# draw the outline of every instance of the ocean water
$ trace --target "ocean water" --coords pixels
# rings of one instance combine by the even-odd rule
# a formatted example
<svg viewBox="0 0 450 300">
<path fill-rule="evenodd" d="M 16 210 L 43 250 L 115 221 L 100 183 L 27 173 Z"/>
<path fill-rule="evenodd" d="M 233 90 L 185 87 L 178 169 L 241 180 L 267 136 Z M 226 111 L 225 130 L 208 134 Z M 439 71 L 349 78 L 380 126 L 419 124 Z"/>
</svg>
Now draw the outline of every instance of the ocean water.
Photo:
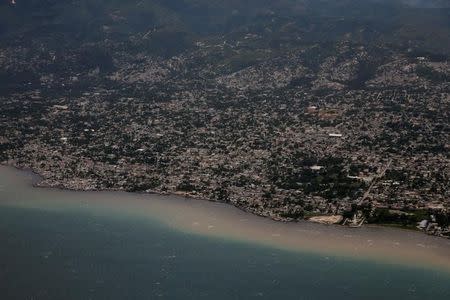
<svg viewBox="0 0 450 300">
<path fill-rule="evenodd" d="M 155 217 L 144 218 L 130 212 L 110 211 L 108 206 L 85 207 L 84 193 L 68 193 L 69 203 L 63 205 L 65 192 L 49 192 L 44 189 L 24 188 L 19 189 L 8 181 L 12 177 L 9 169 L 6 176 L 0 176 L 3 190 L 0 194 L 0 299 L 220 299 L 450 299 L 450 272 L 426 267 L 426 261 L 422 267 L 388 263 L 380 260 L 356 258 L 342 255 L 332 255 L 311 251 L 290 251 L 254 242 L 196 233 L 163 223 Z"/>
</svg>

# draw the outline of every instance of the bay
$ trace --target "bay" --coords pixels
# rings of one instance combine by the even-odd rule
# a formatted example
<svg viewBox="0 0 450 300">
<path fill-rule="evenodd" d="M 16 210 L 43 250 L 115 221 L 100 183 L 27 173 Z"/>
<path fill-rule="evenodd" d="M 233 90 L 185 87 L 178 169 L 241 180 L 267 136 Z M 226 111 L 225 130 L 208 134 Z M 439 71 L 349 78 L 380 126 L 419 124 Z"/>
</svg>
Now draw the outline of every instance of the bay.
<svg viewBox="0 0 450 300">
<path fill-rule="evenodd" d="M 449 242 L 414 232 L 381 228 L 368 228 L 359 230 L 305 223 L 285 224 L 257 217 L 222 204 L 153 195 L 137 195 L 115 192 L 77 192 L 31 187 L 30 182 L 37 179 L 28 173 L 5 167 L 0 167 L 0 299 L 282 299 L 450 299 Z M 405 259 L 398 258 L 403 252 Z"/>
</svg>

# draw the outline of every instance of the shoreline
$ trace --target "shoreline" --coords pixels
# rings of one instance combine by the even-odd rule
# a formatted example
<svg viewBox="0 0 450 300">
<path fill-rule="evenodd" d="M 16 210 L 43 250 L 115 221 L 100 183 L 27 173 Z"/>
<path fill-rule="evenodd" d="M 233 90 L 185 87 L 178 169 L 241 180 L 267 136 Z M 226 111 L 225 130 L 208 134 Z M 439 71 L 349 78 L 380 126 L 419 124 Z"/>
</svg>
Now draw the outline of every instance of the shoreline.
<svg viewBox="0 0 450 300">
<path fill-rule="evenodd" d="M 294 222 L 278 222 L 268 218 L 249 213 L 226 203 L 207 201 L 173 195 L 164 195 L 118 191 L 80 191 L 51 187 L 35 186 L 40 176 L 31 170 L 26 170 L 4 165 L 6 175 L 5 180 L 9 180 L 8 169 L 18 176 L 10 176 L 12 181 L 27 193 L 26 197 L 18 196 L 18 202 L 10 199 L 4 203 L 28 207 L 54 210 L 73 208 L 86 212 L 101 215 L 131 216 L 144 220 L 155 220 L 177 231 L 212 238 L 218 238 L 246 244 L 254 244 L 293 252 L 308 253 L 318 255 L 340 257 L 344 259 L 368 261 L 392 265 L 400 265 L 406 267 L 434 269 L 450 273 L 450 244 L 448 240 L 410 230 L 374 225 L 365 226 L 360 228 L 345 228 L 345 226 L 333 226 L 310 222 L 305 220 Z M 38 197 L 39 201 L 26 201 L 26 198 Z M 23 173 L 31 174 L 31 179 L 23 178 Z M 81 198 L 79 193 L 84 193 Z"/>
<path fill-rule="evenodd" d="M 291 223 L 293 224 L 303 222 L 328 226 L 351 229 L 366 227 L 395 228 L 394 229 L 419 232 L 425 235 L 431 236 L 420 230 L 416 229 L 394 224 L 386 224 L 364 223 L 356 227 L 343 225 L 339 223 L 333 223 L 312 221 L 308 218 L 298 220 L 271 216 L 262 214 L 244 207 L 237 206 L 231 203 L 216 201 L 200 197 L 197 197 L 186 192 L 170 192 L 164 193 L 152 190 L 143 192 L 133 192 L 122 189 L 117 189 L 113 188 L 109 189 L 91 189 L 73 188 L 67 187 L 61 184 L 50 185 L 46 184 L 39 184 L 46 179 L 40 173 L 29 167 L 24 168 L 13 165 L 0 163 L 1 166 L 13 168 L 19 171 L 29 172 L 33 174 L 36 178 L 32 185 L 37 188 L 46 188 L 57 189 L 62 191 L 85 192 L 119 192 L 134 195 L 154 195 L 171 197 L 170 196 L 180 197 L 197 201 L 204 201 L 214 203 L 218 203 L 230 206 L 238 209 L 243 212 L 276 222 L 285 223 Z M 318 215 L 315 217 L 329 217 L 329 215 Z M 436 236 L 437 237 L 445 239 L 444 237 Z"/>
</svg>

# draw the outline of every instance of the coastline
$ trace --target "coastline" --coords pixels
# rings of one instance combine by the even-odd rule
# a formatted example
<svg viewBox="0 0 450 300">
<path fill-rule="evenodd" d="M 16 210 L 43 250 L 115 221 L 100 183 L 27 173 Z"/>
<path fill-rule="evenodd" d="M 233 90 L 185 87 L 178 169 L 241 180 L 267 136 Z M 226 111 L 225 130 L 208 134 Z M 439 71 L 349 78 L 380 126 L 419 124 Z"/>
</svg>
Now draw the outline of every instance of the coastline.
<svg viewBox="0 0 450 300">
<path fill-rule="evenodd" d="M 383 264 L 390 264 L 418 268 L 430 268 L 450 273 L 450 244 L 448 240 L 426 235 L 418 232 L 378 226 L 367 226 L 360 228 L 346 228 L 342 226 L 331 226 L 306 221 L 292 222 L 276 222 L 270 219 L 248 213 L 233 206 L 223 203 L 204 201 L 171 195 L 155 195 L 117 191 L 82 191 L 84 197 L 80 197 L 80 191 L 66 190 L 59 188 L 48 188 L 34 189 L 39 175 L 28 171 L 31 175 L 31 182 L 22 176 L 24 171 L 4 165 L 4 173 L 15 174 L 11 180 L 17 180 L 19 186 L 30 198 L 38 194 L 40 201 L 26 201 L 22 196 L 17 203 L 13 200 L 9 204 L 40 209 L 80 209 L 84 212 L 102 215 L 129 216 L 145 220 L 155 220 L 177 231 L 213 238 L 218 238 L 238 242 L 255 244 L 295 252 L 304 252 L 319 255 L 340 257 L 351 260 L 368 260 Z M 68 201 L 63 200 L 64 196 Z"/>
<path fill-rule="evenodd" d="M 154 190 L 150 190 L 143 192 L 135 191 L 131 192 L 124 189 L 111 188 L 107 189 L 93 189 L 73 188 L 57 183 L 53 185 L 47 184 L 40 184 L 45 180 L 42 174 L 35 170 L 29 167 L 25 168 L 9 164 L 0 164 L 0 166 L 13 168 L 19 171 L 30 172 L 36 177 L 32 185 L 37 188 L 48 188 L 61 190 L 79 192 L 120 192 L 138 195 L 151 195 L 183 197 L 184 198 L 193 200 L 224 204 L 238 209 L 246 213 L 271 220 L 275 222 L 289 223 L 308 222 L 315 224 L 321 224 L 327 226 L 333 226 L 351 229 L 368 226 L 372 227 L 393 228 L 400 230 L 413 231 L 425 234 L 423 231 L 406 227 L 404 226 L 393 224 L 385 224 L 363 223 L 359 226 L 354 227 L 350 226 L 346 226 L 339 223 L 334 223 L 317 221 L 313 221 L 308 218 L 300 219 L 284 218 L 268 214 L 263 214 L 252 210 L 247 207 L 235 205 L 231 203 L 198 197 L 187 192 L 161 192 Z M 332 217 L 328 215 L 318 215 L 314 217 Z"/>
</svg>

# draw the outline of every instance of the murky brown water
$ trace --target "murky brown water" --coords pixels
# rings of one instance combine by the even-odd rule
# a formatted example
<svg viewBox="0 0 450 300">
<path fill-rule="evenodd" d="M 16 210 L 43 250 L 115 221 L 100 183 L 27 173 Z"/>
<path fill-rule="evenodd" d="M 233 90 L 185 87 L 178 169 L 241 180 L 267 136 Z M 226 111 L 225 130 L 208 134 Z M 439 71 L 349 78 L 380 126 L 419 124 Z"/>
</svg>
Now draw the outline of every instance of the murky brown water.
<svg viewBox="0 0 450 300">
<path fill-rule="evenodd" d="M 32 187 L 31 182 L 37 178 L 30 173 L 7 167 L 0 167 L 0 205 L 54 211 L 61 211 L 77 209 L 92 215 L 111 215 L 156 220 L 176 230 L 249 243 L 257 243 L 272 247 L 297 251 L 319 253 L 324 255 L 343 256 L 355 259 L 368 259 L 390 264 L 401 264 L 427 268 L 436 268 L 450 271 L 450 240 L 433 237 L 418 232 L 380 227 L 349 228 L 337 226 L 328 226 L 306 222 L 294 223 L 281 223 L 249 214 L 228 205 L 172 196 L 133 194 L 118 192 L 80 192 Z"/>
</svg>

